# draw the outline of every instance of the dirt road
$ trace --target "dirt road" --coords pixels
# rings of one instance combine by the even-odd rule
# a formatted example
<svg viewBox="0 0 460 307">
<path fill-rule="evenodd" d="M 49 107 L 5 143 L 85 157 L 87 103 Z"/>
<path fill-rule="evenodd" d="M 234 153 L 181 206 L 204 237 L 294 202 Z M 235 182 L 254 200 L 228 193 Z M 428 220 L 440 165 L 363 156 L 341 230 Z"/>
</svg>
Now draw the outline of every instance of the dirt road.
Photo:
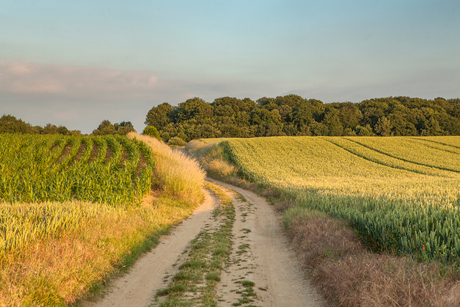
<svg viewBox="0 0 460 307">
<path fill-rule="evenodd" d="M 212 212 L 216 204 L 215 198 L 205 189 L 205 201 L 201 206 L 197 208 L 193 215 L 176 227 L 170 235 L 161 237 L 159 245 L 139 259 L 129 273 L 115 281 L 109 288 L 109 292 L 102 300 L 95 302 L 84 302 L 83 307 L 112 307 L 116 306 L 121 307 L 134 307 L 149 306 L 154 298 L 156 291 L 164 287 L 164 280 L 165 276 L 174 273 L 175 268 L 174 264 L 186 248 L 189 243 L 212 217 Z"/>
<path fill-rule="evenodd" d="M 284 236 L 281 221 L 269 204 L 261 197 L 252 192 L 221 182 L 210 180 L 228 188 L 227 193 L 233 197 L 236 215 L 233 231 L 234 244 L 230 263 L 223 274 L 217 289 L 217 296 L 219 300 L 218 306 L 231 306 L 237 302 L 243 306 L 249 303 L 258 306 L 294 306 L 305 307 L 314 306 L 325 306 L 323 299 L 318 295 L 313 287 L 303 275 L 294 253 L 289 249 L 287 241 Z M 189 243 L 212 218 L 212 211 L 216 205 L 217 200 L 206 192 L 206 201 L 192 216 L 175 229 L 171 235 L 161 238 L 161 243 L 153 250 L 142 257 L 128 274 L 115 281 L 105 298 L 95 303 L 85 302 L 84 307 L 129 306 L 149 306 L 152 302 L 156 291 L 166 286 L 170 276 L 177 271 L 175 264 Z M 240 193 L 243 197 L 238 196 L 230 190 Z"/>
<path fill-rule="evenodd" d="M 323 298 L 319 295 L 303 274 L 294 252 L 289 248 L 288 243 L 283 233 L 282 224 L 280 219 L 265 199 L 252 192 L 218 181 L 209 179 L 242 195 L 245 201 L 238 197 L 234 197 L 234 204 L 236 211 L 236 218 L 233 233 L 235 239 L 233 252 L 231 256 L 231 263 L 222 277 L 222 281 L 218 287 L 218 295 L 222 301 L 219 306 L 231 306 L 235 303 L 244 302 L 244 297 L 238 294 L 245 290 L 240 281 L 247 280 L 254 282 L 253 290 L 257 294 L 252 305 L 263 306 L 295 306 L 302 307 L 325 306 Z"/>
</svg>

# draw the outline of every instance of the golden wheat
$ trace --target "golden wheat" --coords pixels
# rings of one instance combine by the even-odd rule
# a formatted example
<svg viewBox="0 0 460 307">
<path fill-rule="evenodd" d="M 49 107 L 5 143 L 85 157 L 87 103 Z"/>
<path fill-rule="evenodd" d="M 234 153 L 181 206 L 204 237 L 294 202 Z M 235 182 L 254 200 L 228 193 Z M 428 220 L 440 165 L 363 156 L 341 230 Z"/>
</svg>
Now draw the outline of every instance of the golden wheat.
<svg viewBox="0 0 460 307">
<path fill-rule="evenodd" d="M 460 222 L 457 218 L 460 214 L 460 173 L 460 155 L 454 144 L 460 144 L 460 137 L 422 139 L 405 137 L 397 138 L 375 138 L 293 137 L 271 137 L 252 139 L 230 139 L 221 144 L 246 176 L 259 183 L 283 188 L 288 193 L 295 194 L 299 202 L 311 208 L 327 212 L 335 216 L 349 219 L 368 241 L 382 249 L 404 253 L 415 254 L 425 259 L 440 259 L 444 261 L 455 261 L 460 255 Z"/>
</svg>

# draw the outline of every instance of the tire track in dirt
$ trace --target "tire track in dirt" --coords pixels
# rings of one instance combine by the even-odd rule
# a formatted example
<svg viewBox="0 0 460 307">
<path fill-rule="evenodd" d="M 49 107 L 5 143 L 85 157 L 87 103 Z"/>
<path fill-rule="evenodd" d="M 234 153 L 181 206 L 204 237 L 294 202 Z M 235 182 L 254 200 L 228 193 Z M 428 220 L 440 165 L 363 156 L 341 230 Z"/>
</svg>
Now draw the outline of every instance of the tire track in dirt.
<svg viewBox="0 0 460 307">
<path fill-rule="evenodd" d="M 165 277 L 177 270 L 174 265 L 186 248 L 189 243 L 212 218 L 212 213 L 216 205 L 216 201 L 207 190 L 204 190 L 205 202 L 195 210 L 191 217 L 184 221 L 173 230 L 171 234 L 160 238 L 160 244 L 149 252 L 142 256 L 131 269 L 129 273 L 117 279 L 108 287 L 107 292 L 103 299 L 95 302 L 86 301 L 82 303 L 82 307 L 100 307 L 117 306 L 119 307 L 146 306 L 150 305 L 157 291 L 165 286 Z"/>
<path fill-rule="evenodd" d="M 232 306 L 236 303 L 242 306 L 269 306 L 310 307 L 326 306 L 324 301 L 303 274 L 294 252 L 289 248 L 287 240 L 284 235 L 280 218 L 265 200 L 254 193 L 210 178 L 206 179 L 227 188 L 226 193 L 232 196 L 236 215 L 233 231 L 234 239 L 230 263 L 222 273 L 221 280 L 217 287 L 218 306 Z M 120 307 L 143 306 L 151 306 L 155 297 L 156 292 L 169 284 L 173 275 L 178 271 L 177 265 L 192 239 L 196 237 L 201 230 L 213 223 L 213 211 L 217 205 L 217 201 L 206 189 L 205 194 L 205 203 L 198 208 L 191 217 L 176 227 L 170 235 L 161 237 L 159 245 L 139 259 L 128 274 L 117 279 L 109 286 L 103 299 L 95 302 L 84 301 L 82 307 L 101 307 L 116 306 Z M 254 282 L 249 287 L 244 285 L 243 281 Z M 233 192 L 234 191 L 242 195 L 246 201 Z"/>
<path fill-rule="evenodd" d="M 246 296 L 254 301 L 246 304 L 261 306 L 296 306 L 301 307 L 326 306 L 324 299 L 317 293 L 313 286 L 305 277 L 301 269 L 294 252 L 289 248 L 287 239 L 283 233 L 282 224 L 279 216 L 277 216 L 265 199 L 252 192 L 233 186 L 229 184 L 208 178 L 209 181 L 217 183 L 239 193 L 245 198 L 246 202 L 233 194 L 233 201 L 236 211 L 236 218 L 233 231 L 233 235 L 235 239 L 230 265 L 226 269 L 222 277 L 222 281 L 217 289 L 220 300 L 219 306 L 232 306 L 236 303 L 241 303 L 242 295 L 248 289 L 242 286 L 242 281 L 246 280 L 254 282 L 254 292 L 256 296 Z"/>
</svg>

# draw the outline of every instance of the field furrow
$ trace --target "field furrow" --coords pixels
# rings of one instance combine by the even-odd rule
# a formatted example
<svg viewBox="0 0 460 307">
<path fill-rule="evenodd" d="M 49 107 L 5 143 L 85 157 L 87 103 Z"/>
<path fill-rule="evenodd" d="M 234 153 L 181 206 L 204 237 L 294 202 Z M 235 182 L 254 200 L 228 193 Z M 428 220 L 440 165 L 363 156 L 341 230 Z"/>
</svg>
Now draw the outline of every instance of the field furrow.
<svg viewBox="0 0 460 307">
<path fill-rule="evenodd" d="M 390 137 L 375 138 L 369 137 L 362 137 L 360 138 L 347 138 L 347 139 L 394 158 L 400 159 L 404 161 L 425 166 L 433 167 L 444 170 L 455 172 L 460 172 L 460 162 L 459 155 L 440 149 L 431 147 L 421 142 L 415 144 L 411 138 L 397 137 L 390 138 Z"/>
<path fill-rule="evenodd" d="M 339 137 L 328 137 L 324 139 L 348 151 L 349 152 L 365 159 L 376 163 L 394 168 L 405 170 L 421 174 L 436 176 L 458 178 L 459 174 L 455 172 L 452 172 L 414 163 L 385 154 L 347 139 Z"/>
</svg>

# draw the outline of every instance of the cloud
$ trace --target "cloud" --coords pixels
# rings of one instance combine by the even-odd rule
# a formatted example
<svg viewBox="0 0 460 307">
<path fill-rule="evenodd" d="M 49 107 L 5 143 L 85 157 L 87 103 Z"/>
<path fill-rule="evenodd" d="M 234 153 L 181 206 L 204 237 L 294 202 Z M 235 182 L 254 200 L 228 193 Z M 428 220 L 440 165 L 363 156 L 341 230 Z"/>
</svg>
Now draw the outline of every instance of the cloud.
<svg viewBox="0 0 460 307">
<path fill-rule="evenodd" d="M 95 98 L 95 94 L 98 98 L 109 99 L 116 97 L 127 97 L 140 93 L 146 95 L 150 94 L 154 91 L 158 81 L 158 77 L 148 72 L 131 71 L 125 72 L 108 68 L 88 67 L 78 67 L 42 64 L 22 62 L 16 62 L 8 63 L 4 62 L 0 64 L 0 92 L 12 93 L 28 95 L 33 94 L 63 96 L 78 98 Z"/>
<path fill-rule="evenodd" d="M 199 97 L 211 102 L 217 97 L 227 96 L 259 98 L 259 93 L 266 93 L 270 88 L 261 82 L 250 82 L 220 79 L 202 80 L 198 78 L 186 80 L 179 78 L 165 78 L 150 71 L 124 71 L 107 68 L 93 67 L 80 67 L 22 62 L 0 62 L 0 111 L 5 114 L 12 114 L 34 125 L 44 125 L 48 123 L 66 126 L 70 129 L 76 129 L 89 134 L 104 118 L 114 122 L 130 120 L 138 130 L 142 131 L 146 115 L 149 109 L 163 102 L 168 102 L 173 105 L 194 97 Z"/>
<path fill-rule="evenodd" d="M 0 66 L 0 95 L 4 99 L 25 100 L 38 102 L 73 102 L 94 104 L 95 102 L 116 105 L 121 102 L 129 103 L 148 102 L 160 103 L 165 101 L 175 104 L 197 96 L 211 101 L 222 96 L 233 96 L 258 98 L 259 93 L 272 89 L 265 84 L 258 82 L 244 82 L 235 80 L 219 79 L 211 79 L 206 81 L 194 79 L 165 78 L 149 71 L 124 71 L 107 68 L 95 67 L 81 67 L 23 62 L 2 62 Z"/>
</svg>

